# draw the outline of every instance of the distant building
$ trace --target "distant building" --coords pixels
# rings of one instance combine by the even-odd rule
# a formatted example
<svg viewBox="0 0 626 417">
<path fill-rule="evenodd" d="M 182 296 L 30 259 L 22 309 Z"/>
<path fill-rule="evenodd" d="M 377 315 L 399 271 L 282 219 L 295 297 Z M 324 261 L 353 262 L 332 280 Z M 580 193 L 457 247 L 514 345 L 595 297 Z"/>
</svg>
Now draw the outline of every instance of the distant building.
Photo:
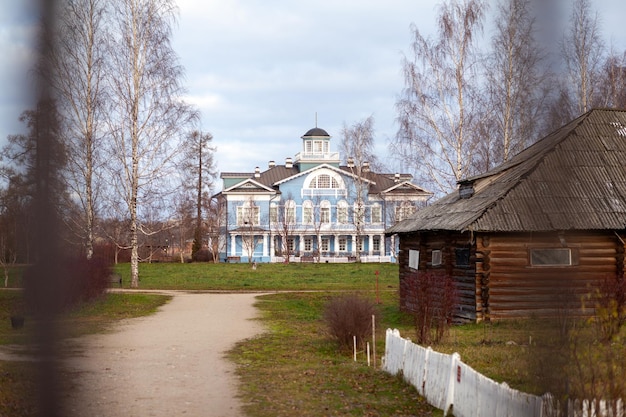
<svg viewBox="0 0 626 417">
<path fill-rule="evenodd" d="M 295 261 L 344 262 L 358 260 L 366 262 L 394 262 L 396 258 L 394 236 L 385 238 L 385 230 L 397 221 L 411 214 L 431 197 L 431 193 L 412 183 L 410 174 L 387 174 L 372 172 L 367 161 L 360 167 L 349 161 L 347 165 L 341 165 L 339 152 L 331 152 L 331 137 L 325 130 L 315 127 L 302 135 L 302 150 L 292 158 L 287 158 L 283 166 L 270 161 L 267 169 L 263 171 L 258 167 L 251 173 L 222 172 L 223 188 L 216 197 L 221 201 L 223 217 L 221 260 L 235 262 L 274 262 Z"/>
</svg>

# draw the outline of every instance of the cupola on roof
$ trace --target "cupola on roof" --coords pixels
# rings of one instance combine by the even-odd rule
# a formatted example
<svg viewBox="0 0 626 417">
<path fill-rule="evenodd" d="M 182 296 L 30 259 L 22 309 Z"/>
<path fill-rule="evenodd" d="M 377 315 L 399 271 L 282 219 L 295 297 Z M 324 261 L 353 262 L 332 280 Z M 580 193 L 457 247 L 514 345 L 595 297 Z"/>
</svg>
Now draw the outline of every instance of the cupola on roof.
<svg viewBox="0 0 626 417">
<path fill-rule="evenodd" d="M 302 137 L 304 138 L 307 137 L 330 137 L 330 135 L 323 129 L 316 127 L 314 127 L 306 132 Z"/>
</svg>

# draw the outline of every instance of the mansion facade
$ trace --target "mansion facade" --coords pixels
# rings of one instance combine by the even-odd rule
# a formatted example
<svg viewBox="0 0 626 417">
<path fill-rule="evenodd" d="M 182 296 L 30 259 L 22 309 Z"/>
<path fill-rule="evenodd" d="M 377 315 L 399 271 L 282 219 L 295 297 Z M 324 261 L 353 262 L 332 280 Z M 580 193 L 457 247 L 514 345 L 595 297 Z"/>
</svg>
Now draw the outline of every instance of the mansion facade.
<svg viewBox="0 0 626 417">
<path fill-rule="evenodd" d="M 386 229 L 414 212 L 418 207 L 423 206 L 433 194 L 411 183 L 412 176 L 407 174 L 388 174 L 372 172 L 367 161 L 356 165 L 350 157 L 343 166 L 338 152 L 331 152 L 331 136 L 323 129 L 316 127 L 303 134 L 301 151 L 293 158 L 286 158 L 284 166 L 271 161 L 263 172 L 258 166 L 252 173 L 222 173 L 223 189 L 217 196 L 223 216 L 220 260 L 231 262 L 282 262 L 289 261 L 334 262 L 360 261 L 367 262 L 396 262 L 397 246 L 394 237 L 384 237 Z"/>
</svg>

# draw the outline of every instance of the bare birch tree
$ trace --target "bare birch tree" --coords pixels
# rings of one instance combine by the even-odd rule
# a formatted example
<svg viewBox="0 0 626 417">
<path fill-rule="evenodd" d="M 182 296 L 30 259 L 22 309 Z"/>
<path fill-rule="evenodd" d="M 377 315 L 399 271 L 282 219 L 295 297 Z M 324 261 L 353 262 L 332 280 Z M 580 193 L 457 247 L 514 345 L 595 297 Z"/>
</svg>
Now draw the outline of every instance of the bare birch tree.
<svg viewBox="0 0 626 417">
<path fill-rule="evenodd" d="M 242 204 L 237 206 L 236 223 L 241 234 L 242 253 L 247 254 L 247 258 L 248 263 L 252 263 L 254 260 L 254 255 L 257 247 L 263 242 L 263 237 L 259 234 L 263 232 L 260 227 L 261 222 L 260 215 L 260 207 L 255 201 L 253 197 L 251 197 L 246 201 L 242 202 Z"/>
<path fill-rule="evenodd" d="M 546 95 L 544 87 L 548 75 L 542 63 L 544 53 L 535 38 L 535 20 L 532 13 L 531 0 L 505 0 L 497 5 L 495 20 L 495 29 L 491 42 L 491 49 L 489 58 L 485 60 L 485 73 L 487 92 L 485 111 L 489 116 L 485 122 L 483 139 L 479 145 L 480 170 L 485 171 L 507 160 L 530 144 L 534 140 L 540 126 L 541 116 L 545 110 L 544 102 Z"/>
<path fill-rule="evenodd" d="M 598 14 L 593 12 L 591 5 L 591 0 L 575 0 L 573 6 L 569 23 L 569 27 L 562 41 L 562 53 L 567 72 L 570 93 L 573 106 L 570 116 L 576 116 L 591 109 L 595 104 L 599 87 L 599 74 L 604 57 L 605 46 L 600 34 L 600 23 Z"/>
<path fill-rule="evenodd" d="M 620 54 L 616 52 L 611 52 L 606 59 L 601 72 L 600 91 L 598 95 L 601 101 L 600 105 L 604 107 L 622 108 L 626 108 L 626 52 Z"/>
<path fill-rule="evenodd" d="M 290 263 L 291 257 L 295 251 L 292 245 L 295 240 L 295 233 L 297 225 L 296 210 L 296 205 L 291 195 L 287 195 L 285 200 L 281 200 L 275 208 L 275 215 L 276 217 L 272 223 L 275 232 L 277 236 L 280 236 L 282 249 L 282 253 L 285 258 L 285 263 Z"/>
<path fill-rule="evenodd" d="M 71 229 L 80 240 L 88 259 L 93 256 L 94 234 L 99 185 L 98 177 L 101 173 L 102 163 L 99 152 L 102 147 L 103 133 L 101 126 L 104 89 L 105 29 L 106 5 L 105 0 L 65 0 L 60 2 L 60 8 L 57 21 L 57 32 L 48 56 L 52 74 L 50 82 L 58 101 L 59 112 L 62 119 L 61 135 L 68 151 L 68 163 L 65 177 L 72 200 L 69 205 L 78 204 L 81 208 L 79 216 L 68 216 L 67 221 Z"/>
<path fill-rule="evenodd" d="M 117 193 L 124 200 L 130 222 L 131 272 L 131 287 L 136 288 L 139 284 L 139 273 L 138 234 L 141 230 L 140 214 L 142 209 L 153 199 L 163 195 L 164 190 L 171 184 L 173 162 L 180 150 L 180 140 L 182 133 L 196 116 L 181 98 L 184 91 L 181 85 L 182 69 L 170 44 L 171 28 L 175 15 L 175 6 L 173 0 L 115 0 L 112 5 L 112 26 L 114 34 L 111 38 L 109 54 L 109 79 L 111 91 L 111 105 L 108 110 L 110 129 L 113 140 L 112 156 L 117 163 L 111 173 Z"/>
<path fill-rule="evenodd" d="M 355 252 L 357 263 L 361 260 L 360 254 L 361 240 L 362 239 L 365 225 L 365 211 L 366 199 L 368 195 L 369 180 L 367 178 L 371 168 L 371 160 L 377 161 L 374 155 L 374 119 L 372 115 L 360 122 L 356 122 L 351 127 L 345 124 L 341 132 L 342 137 L 341 148 L 344 154 L 348 158 L 347 167 L 353 176 L 347 187 L 349 196 L 353 204 L 351 220 L 355 228 Z"/>
<path fill-rule="evenodd" d="M 391 148 L 406 166 L 416 167 L 418 180 L 431 185 L 433 189 L 445 193 L 456 187 L 456 182 L 471 172 L 477 140 L 477 128 L 479 118 L 477 90 L 475 37 L 481 32 L 487 5 L 483 0 L 452 0 L 441 5 L 438 20 L 438 38 L 434 40 L 424 37 L 417 27 L 413 25 L 412 57 L 405 57 L 403 63 L 405 88 L 396 104 L 399 129 Z"/>
</svg>

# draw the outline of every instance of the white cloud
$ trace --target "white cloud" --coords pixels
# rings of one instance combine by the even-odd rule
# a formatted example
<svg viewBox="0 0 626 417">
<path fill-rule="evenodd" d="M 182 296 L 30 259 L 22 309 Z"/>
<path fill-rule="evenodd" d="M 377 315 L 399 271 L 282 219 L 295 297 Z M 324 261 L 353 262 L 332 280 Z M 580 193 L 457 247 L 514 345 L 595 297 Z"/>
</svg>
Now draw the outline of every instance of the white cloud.
<svg viewBox="0 0 626 417">
<path fill-rule="evenodd" d="M 386 151 L 386 140 L 395 134 L 395 99 L 403 87 L 401 68 L 402 52 L 408 52 L 411 38 L 409 27 L 414 22 L 423 34 L 432 34 L 435 29 L 438 0 L 419 1 L 411 0 L 297 0 L 177 0 L 180 16 L 174 31 L 172 44 L 185 69 L 188 92 L 185 99 L 201 110 L 201 128 L 212 133 L 218 150 L 217 158 L 220 170 L 252 172 L 255 166 L 266 167 L 269 159 L 284 164 L 284 158 L 300 151 L 300 136 L 315 124 L 316 112 L 319 125 L 333 136 L 332 146 L 336 150 L 343 123 L 351 124 L 373 114 L 376 120 L 377 148 L 382 156 Z M 10 7 L 0 8 L 0 50 L 12 58 L 0 60 L 0 140 L 14 131 L 17 118 L 27 105 L 23 92 L 28 86 L 26 74 L 30 65 L 29 39 L 35 19 L 32 15 L 34 0 L 8 1 Z M 626 3 L 615 0 L 593 0 L 606 27 L 606 37 L 624 34 L 621 21 L 626 13 Z M 620 35 L 617 46 L 623 50 L 626 37 Z"/>
</svg>

